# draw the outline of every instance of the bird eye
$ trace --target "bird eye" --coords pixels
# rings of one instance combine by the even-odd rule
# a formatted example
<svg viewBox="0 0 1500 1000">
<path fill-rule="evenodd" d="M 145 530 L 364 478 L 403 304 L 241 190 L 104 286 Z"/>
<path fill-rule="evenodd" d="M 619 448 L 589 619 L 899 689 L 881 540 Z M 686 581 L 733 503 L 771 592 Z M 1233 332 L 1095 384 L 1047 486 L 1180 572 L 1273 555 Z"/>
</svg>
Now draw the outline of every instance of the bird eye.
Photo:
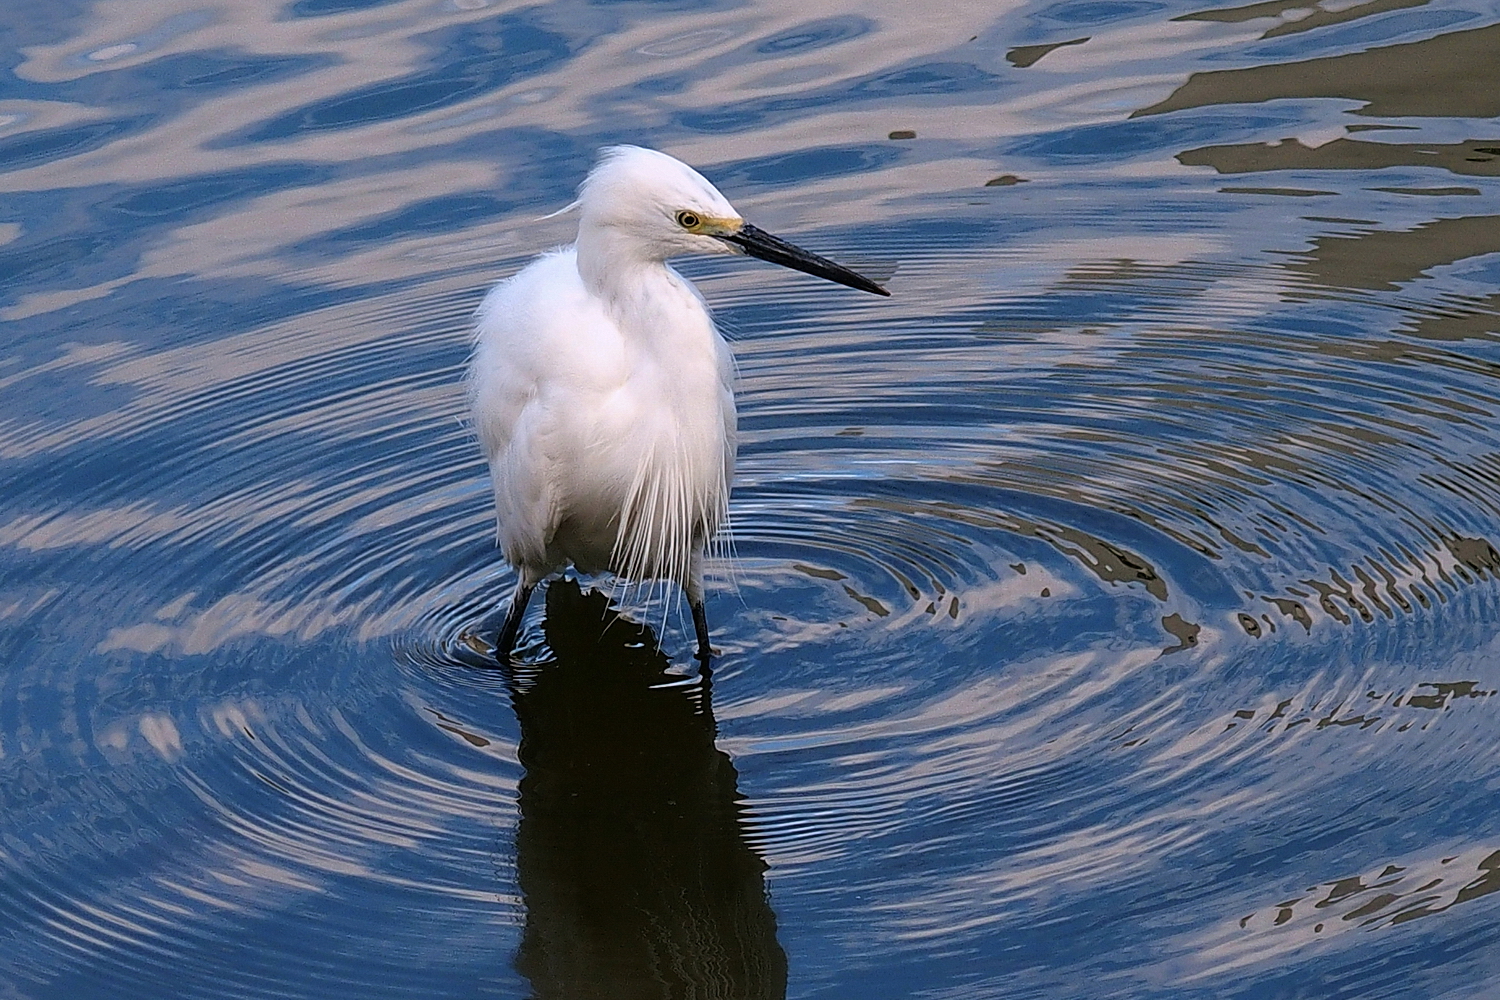
<svg viewBox="0 0 1500 1000">
<path fill-rule="evenodd" d="M 697 227 L 701 224 L 701 218 L 696 214 L 689 211 L 678 211 L 675 217 L 676 222 L 685 229 L 693 229 Z"/>
</svg>

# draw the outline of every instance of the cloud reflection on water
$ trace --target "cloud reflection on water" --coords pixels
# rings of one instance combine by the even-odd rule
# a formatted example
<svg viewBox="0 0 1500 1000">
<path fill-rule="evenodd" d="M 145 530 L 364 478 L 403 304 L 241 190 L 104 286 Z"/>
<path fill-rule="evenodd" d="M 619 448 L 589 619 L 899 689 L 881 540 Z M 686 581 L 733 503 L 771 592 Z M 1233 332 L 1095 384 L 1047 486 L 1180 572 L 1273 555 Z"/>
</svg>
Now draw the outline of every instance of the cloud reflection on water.
<svg viewBox="0 0 1500 1000">
<path fill-rule="evenodd" d="M 0 449 L 9 476 L 1 554 L 0 774 L 5 820 L 0 946 L 32 994 L 187 995 L 519 995 L 515 956 L 539 995 L 611 968 L 641 983 L 653 955 L 701 985 L 717 955 L 742 994 L 936 995 L 1249 994 L 1275 974 L 1307 994 L 1428 995 L 1492 982 L 1461 946 L 1495 936 L 1493 771 L 1500 476 L 1495 428 L 1496 198 L 1492 12 L 1475 3 L 1064 3 L 853 9 L 792 3 L 182 2 L 16 10 L 13 93 L 0 101 L 0 307 L 11 326 Z M 744 446 L 733 511 L 742 559 L 715 595 L 718 726 L 680 685 L 642 631 L 560 586 L 516 714 L 495 679 L 454 662 L 452 638 L 507 589 L 491 543 L 482 467 L 459 417 L 468 316 L 484 287 L 572 228 L 535 218 L 563 205 L 601 142 L 658 143 L 702 167 L 755 221 L 892 273 L 898 296 L 880 310 L 743 261 L 685 262 L 738 341 Z M 1326 910 L 1354 934 L 1313 929 Z"/>
</svg>

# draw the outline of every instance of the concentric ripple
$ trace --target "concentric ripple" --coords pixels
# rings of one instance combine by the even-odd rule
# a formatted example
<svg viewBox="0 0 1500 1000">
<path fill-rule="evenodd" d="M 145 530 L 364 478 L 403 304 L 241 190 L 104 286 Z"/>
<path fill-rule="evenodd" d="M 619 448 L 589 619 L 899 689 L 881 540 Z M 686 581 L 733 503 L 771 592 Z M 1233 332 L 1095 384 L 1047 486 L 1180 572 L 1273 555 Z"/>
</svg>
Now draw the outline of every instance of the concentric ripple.
<svg viewBox="0 0 1500 1000">
<path fill-rule="evenodd" d="M 1500 264 L 1491 65 L 1494 11 L 1376 3 L 1316 11 L 1094 3 L 995 11 L 688 5 L 528 6 L 302 1 L 140 19 L 109 7 L 15 22 L 14 95 L 1 105 L 0 315 L 14 331 L 0 370 L 0 620 L 0 997 L 271 997 L 1476 996 L 1496 981 L 1486 945 L 1500 929 L 1495 714 L 1500 683 Z M 487 474 L 464 418 L 461 380 L 472 312 L 487 286 L 570 233 L 562 207 L 600 144 L 654 142 L 698 164 L 757 223 L 890 283 L 886 301 L 741 259 L 683 260 L 731 338 L 739 366 L 740 460 L 708 607 L 719 656 L 700 671 L 678 595 L 570 574 L 549 583 L 527 619 L 516 665 L 499 670 L 482 640 L 515 581 L 495 551 Z M 1411 67 L 1454 65 L 1459 83 L 1430 94 Z"/>
<path fill-rule="evenodd" d="M 1493 372 L 1480 355 L 1433 350 L 1402 333 L 1402 301 L 1348 298 L 1387 347 L 1330 354 L 1331 338 L 1270 337 L 1212 315 L 1213 287 L 1274 280 L 1274 272 L 1187 264 L 1174 273 L 1133 277 L 1109 329 L 1046 329 L 1042 310 L 1065 313 L 1079 279 L 1068 276 L 1040 297 L 972 304 L 922 322 L 789 287 L 772 313 L 743 273 L 704 268 L 699 278 L 737 338 L 744 434 L 729 556 L 709 608 L 722 652 L 711 710 L 739 775 L 700 801 L 711 813 L 756 788 L 704 863 L 742 866 L 750 890 L 684 889 L 708 923 L 771 918 L 735 909 L 768 870 L 779 895 L 817 884 L 827 934 L 860 933 L 918 955 L 934 940 L 959 950 L 1047 925 L 1087 927 L 1095 904 L 1155 918 L 1163 936 L 1116 939 L 1116 953 L 1145 966 L 1210 945 L 1224 970 L 1319 931 L 1279 932 L 1275 884 L 1252 858 L 1229 865 L 1244 828 L 1330 832 L 1298 805 L 1311 795 L 1342 815 L 1341 839 L 1379 840 L 1405 816 L 1460 809 L 1419 789 L 1373 802 L 1357 781 L 1370 752 L 1462 770 L 1480 756 L 1497 678 L 1484 625 L 1495 613 L 1487 400 Z M 17 427 L 10 444 L 43 455 L 48 435 L 158 456 L 78 494 L 64 470 L 32 477 L 6 541 L 88 594 L 84 573 L 134 582 L 141 619 L 99 618 L 80 648 L 130 669 L 103 672 L 50 705 L 26 697 L 36 677 L 12 678 L 7 744 L 17 761 L 73 776 L 64 865 L 20 862 L 6 908 L 45 915 L 47 949 L 29 960 L 28 982 L 67 966 L 69 987 L 147 989 L 158 964 L 236 955 L 232 989 L 253 996 L 278 974 L 243 943 L 267 941 L 308 991 L 341 922 L 300 918 L 308 898 L 376 900 L 407 925 L 359 975 L 327 974 L 376 993 L 410 982 L 435 924 L 444 927 L 446 962 L 504 970 L 542 983 L 561 973 L 537 949 L 580 917 L 560 895 L 581 855 L 514 854 L 513 837 L 566 820 L 527 804 L 527 720 L 501 708 L 530 697 L 460 640 L 504 599 L 511 579 L 494 554 L 483 469 L 461 418 L 460 374 L 474 284 L 450 280 L 251 331 L 213 350 L 96 356 L 93 381 L 139 388 L 126 407 L 72 428 Z M 538 678 L 574 668 L 556 629 L 621 628 L 552 605 L 531 617 L 525 648 Z M 1490 853 L 1461 838 L 1449 853 L 1476 860 L 1443 903 L 1398 903 L 1383 927 L 1480 898 Z M 655 627 L 600 657 L 656 648 L 686 664 L 683 622 L 653 603 L 632 612 Z M 69 810 L 18 780 L 9 812 L 22 844 Z M 79 633 L 72 607 L 12 578 L 12 592 L 37 594 L 19 635 Z M 1253 898 L 1244 932 L 1202 929 L 1205 900 Z M 660 688 L 670 704 L 704 706 L 663 658 L 629 699 Z M 738 973 L 773 993 L 780 946 L 763 934 L 758 957 Z M 153 475 L 183 482 L 189 496 L 171 502 L 140 498 Z M 568 962 L 625 962 L 596 939 Z M 1373 896 L 1348 912 L 1366 918 L 1399 901 Z M 210 980 L 184 979 L 183 994 L 208 994 Z M 521 943 L 494 950 L 479 927 Z M 1464 490 L 1433 488 L 1463 474 Z"/>
</svg>

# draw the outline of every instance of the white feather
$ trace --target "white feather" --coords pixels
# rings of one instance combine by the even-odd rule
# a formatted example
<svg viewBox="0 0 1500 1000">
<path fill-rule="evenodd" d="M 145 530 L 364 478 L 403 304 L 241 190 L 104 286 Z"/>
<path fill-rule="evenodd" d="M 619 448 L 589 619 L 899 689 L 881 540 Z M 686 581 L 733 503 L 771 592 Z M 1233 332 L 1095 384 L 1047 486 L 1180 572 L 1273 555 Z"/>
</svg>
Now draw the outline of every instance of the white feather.
<svg viewBox="0 0 1500 1000">
<path fill-rule="evenodd" d="M 608 570 L 632 580 L 675 580 L 693 601 L 701 598 L 704 549 L 725 520 L 736 447 L 732 357 L 697 290 L 665 262 L 668 256 L 688 252 L 733 252 L 715 239 L 683 232 L 673 213 L 688 208 L 706 217 L 738 218 L 732 206 L 703 177 L 669 156 L 633 147 L 615 147 L 585 181 L 578 204 L 583 213 L 576 245 L 545 255 L 490 291 L 478 310 L 475 347 L 468 376 L 472 419 L 491 469 L 500 547 L 527 587 L 571 563 L 586 572 Z"/>
</svg>

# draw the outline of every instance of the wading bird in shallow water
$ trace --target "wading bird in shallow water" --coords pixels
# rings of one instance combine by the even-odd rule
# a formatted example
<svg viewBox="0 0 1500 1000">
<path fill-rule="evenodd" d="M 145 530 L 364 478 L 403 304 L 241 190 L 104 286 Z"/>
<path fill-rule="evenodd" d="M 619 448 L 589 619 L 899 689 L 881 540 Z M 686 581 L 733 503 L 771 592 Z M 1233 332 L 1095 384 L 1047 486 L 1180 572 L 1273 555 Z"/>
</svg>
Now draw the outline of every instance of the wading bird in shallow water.
<svg viewBox="0 0 1500 1000">
<path fill-rule="evenodd" d="M 491 470 L 500 548 L 519 577 L 494 653 L 507 662 L 532 591 L 546 576 L 571 564 L 586 573 L 608 570 L 632 582 L 662 579 L 676 582 L 688 596 L 702 663 L 712 653 L 703 600 L 704 550 L 725 519 L 736 450 L 736 421 L 730 352 L 696 288 L 666 263 L 673 256 L 697 253 L 743 253 L 874 294 L 890 294 L 875 282 L 747 224 L 719 191 L 696 171 L 666 154 L 633 146 L 607 147 L 579 189 L 579 231 L 574 245 L 545 254 L 490 291 L 477 311 L 475 345 L 467 378 L 472 420 Z"/>
</svg>

